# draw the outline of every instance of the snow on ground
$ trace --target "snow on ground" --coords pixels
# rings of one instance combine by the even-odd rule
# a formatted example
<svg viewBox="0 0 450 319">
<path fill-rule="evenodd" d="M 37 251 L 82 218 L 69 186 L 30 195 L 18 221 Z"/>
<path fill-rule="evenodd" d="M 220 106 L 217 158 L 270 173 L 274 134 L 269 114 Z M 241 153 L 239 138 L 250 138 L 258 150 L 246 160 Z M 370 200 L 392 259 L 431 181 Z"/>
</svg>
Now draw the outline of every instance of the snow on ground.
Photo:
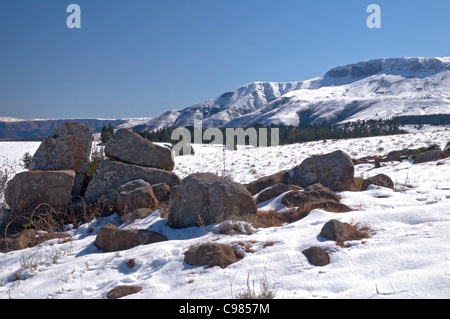
<svg viewBox="0 0 450 319">
<path fill-rule="evenodd" d="M 107 222 L 121 223 L 116 215 L 101 219 L 68 231 L 71 237 L 70 241 L 52 240 L 36 247 L 0 255 L 0 298 L 57 298 L 90 299 L 105 298 L 108 291 L 118 285 L 138 285 L 143 288 L 141 292 L 124 298 L 174 299 L 237 298 L 239 294 L 247 290 L 247 280 L 255 284 L 256 293 L 260 292 L 260 284 L 267 283 L 278 299 L 306 298 L 361 299 L 450 298 L 450 159 L 439 161 L 413 165 L 410 160 L 400 163 L 388 163 L 377 170 L 367 164 L 357 165 L 355 175 L 367 177 L 382 173 L 389 174 L 396 184 L 395 190 L 373 187 L 363 192 L 341 192 L 342 202 L 353 208 L 352 212 L 339 214 L 315 210 L 302 220 L 279 227 L 258 229 L 251 235 L 236 234 L 230 235 L 219 234 L 216 225 L 183 229 L 170 229 L 158 211 L 147 218 L 130 224 L 121 224 L 122 228 L 147 228 L 165 234 L 170 240 L 119 252 L 101 253 L 93 244 L 97 231 Z M 181 178 L 195 172 L 208 171 L 220 174 L 224 171 L 236 181 L 246 183 L 260 177 L 293 167 L 312 154 L 328 153 L 338 148 L 357 158 L 409 147 L 426 146 L 435 143 L 444 146 L 450 139 L 450 128 L 429 128 L 412 134 L 336 141 L 323 141 L 259 149 L 240 147 L 238 151 L 222 151 L 222 147 L 194 145 L 195 155 L 176 158 L 176 172 Z M 190 266 L 183 262 L 184 253 L 191 245 L 212 241 L 236 246 L 249 245 L 254 252 L 247 252 L 242 260 L 223 269 Z M 331 219 L 368 224 L 376 232 L 371 238 L 349 242 L 349 247 L 339 247 L 334 242 L 318 236 L 323 225 Z M 329 252 L 331 259 L 330 265 L 320 267 L 311 265 L 301 251 L 311 246 L 318 246 Z M 8 150 L 9 144 L 1 143 L 2 152 L 11 162 L 18 161 L 25 151 L 34 149 L 35 145 L 17 144 Z M 135 268 L 129 269 L 126 264 L 129 259 L 135 259 Z"/>
</svg>

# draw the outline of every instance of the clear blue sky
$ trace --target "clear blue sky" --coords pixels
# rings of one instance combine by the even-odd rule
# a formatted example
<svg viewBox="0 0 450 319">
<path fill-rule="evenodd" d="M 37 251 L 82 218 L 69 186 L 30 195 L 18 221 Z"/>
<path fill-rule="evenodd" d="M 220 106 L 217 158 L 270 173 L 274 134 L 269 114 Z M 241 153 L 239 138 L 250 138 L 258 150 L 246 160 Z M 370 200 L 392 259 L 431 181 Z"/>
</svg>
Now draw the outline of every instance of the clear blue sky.
<svg viewBox="0 0 450 319">
<path fill-rule="evenodd" d="M 172 109 L 184 108 L 254 81 L 299 81 L 323 75 L 326 71 L 335 66 L 382 57 L 419 56 L 450 56 L 450 0 L 308 0 L 32 0 L 0 0 L 0 116 L 24 118 L 99 118 L 152 117 Z M 366 7 L 374 2 L 381 7 L 382 29 L 368 29 Z M 81 29 L 68 29 L 66 7 L 73 2 L 81 7 Z"/>
</svg>

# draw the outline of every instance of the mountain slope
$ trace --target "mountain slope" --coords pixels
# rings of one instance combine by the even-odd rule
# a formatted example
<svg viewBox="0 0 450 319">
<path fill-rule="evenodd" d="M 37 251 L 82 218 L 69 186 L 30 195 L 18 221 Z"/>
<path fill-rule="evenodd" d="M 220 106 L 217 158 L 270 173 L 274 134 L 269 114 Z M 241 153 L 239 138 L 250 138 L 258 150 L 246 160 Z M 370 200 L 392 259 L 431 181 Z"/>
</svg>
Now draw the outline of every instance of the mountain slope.
<svg viewBox="0 0 450 319">
<path fill-rule="evenodd" d="M 223 94 L 217 98 L 208 100 L 181 110 L 168 112 L 139 127 L 145 130 L 156 130 L 163 127 L 193 125 L 194 121 L 201 120 L 204 127 L 246 127 L 258 124 L 294 125 L 325 122 L 341 122 L 362 119 L 375 119 L 388 118 L 398 115 L 412 115 L 450 113 L 450 56 L 441 58 L 405 58 L 377 59 L 333 68 L 321 77 L 305 81 L 284 83 L 264 82 L 255 82 Z"/>
</svg>

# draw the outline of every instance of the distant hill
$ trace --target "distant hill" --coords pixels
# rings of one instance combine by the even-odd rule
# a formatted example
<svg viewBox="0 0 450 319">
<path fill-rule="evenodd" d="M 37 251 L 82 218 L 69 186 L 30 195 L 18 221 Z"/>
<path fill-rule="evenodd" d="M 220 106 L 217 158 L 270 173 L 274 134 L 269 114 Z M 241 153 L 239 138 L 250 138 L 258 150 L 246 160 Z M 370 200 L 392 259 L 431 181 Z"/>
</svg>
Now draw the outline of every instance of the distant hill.
<svg viewBox="0 0 450 319">
<path fill-rule="evenodd" d="M 15 119 L 14 121 L 0 121 L 0 140 L 40 140 L 46 137 L 57 127 L 67 122 L 77 122 L 93 128 L 94 132 L 99 132 L 104 125 L 108 125 L 110 123 L 115 127 L 125 124 L 128 120 L 118 119 L 60 119 L 38 120 L 19 120 Z"/>
</svg>

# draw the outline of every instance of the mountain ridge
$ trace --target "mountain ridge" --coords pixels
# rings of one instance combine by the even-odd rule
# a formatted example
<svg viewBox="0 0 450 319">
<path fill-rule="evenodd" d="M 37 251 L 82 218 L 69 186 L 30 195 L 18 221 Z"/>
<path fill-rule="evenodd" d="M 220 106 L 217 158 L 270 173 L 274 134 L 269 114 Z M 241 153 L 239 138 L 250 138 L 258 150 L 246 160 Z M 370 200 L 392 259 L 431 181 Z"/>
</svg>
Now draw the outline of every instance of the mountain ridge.
<svg viewBox="0 0 450 319">
<path fill-rule="evenodd" d="M 138 129 L 152 131 L 165 127 L 175 126 L 180 127 L 193 125 L 195 121 L 202 121 L 203 127 L 247 127 L 257 124 L 293 125 L 332 122 L 336 123 L 361 119 L 380 119 L 403 115 L 412 115 L 450 113 L 450 57 L 427 58 L 421 57 L 407 57 L 405 58 L 383 58 L 349 64 L 333 68 L 320 77 L 298 82 L 252 82 L 213 98 L 180 110 L 170 111 L 170 117 L 165 113 L 140 126 Z"/>
<path fill-rule="evenodd" d="M 325 122 L 340 123 L 351 121 L 373 119 L 385 119 L 405 115 L 450 114 L 450 57 L 405 57 L 401 58 L 380 58 L 334 67 L 322 76 L 302 81 L 290 82 L 271 82 L 255 81 L 226 92 L 215 98 L 209 99 L 182 109 L 167 111 L 160 115 L 152 118 L 124 119 L 80 119 L 74 121 L 91 123 L 95 131 L 112 121 L 115 127 L 124 127 L 147 131 L 156 131 L 164 128 L 192 126 L 195 121 L 201 121 L 203 127 L 248 127 L 258 124 L 266 126 L 271 124 L 278 125 L 297 126 L 301 124 L 317 124 Z M 40 138 L 47 136 L 58 122 L 67 120 L 35 120 L 25 121 L 13 118 L 0 118 L 0 139 L 17 139 Z"/>
</svg>

